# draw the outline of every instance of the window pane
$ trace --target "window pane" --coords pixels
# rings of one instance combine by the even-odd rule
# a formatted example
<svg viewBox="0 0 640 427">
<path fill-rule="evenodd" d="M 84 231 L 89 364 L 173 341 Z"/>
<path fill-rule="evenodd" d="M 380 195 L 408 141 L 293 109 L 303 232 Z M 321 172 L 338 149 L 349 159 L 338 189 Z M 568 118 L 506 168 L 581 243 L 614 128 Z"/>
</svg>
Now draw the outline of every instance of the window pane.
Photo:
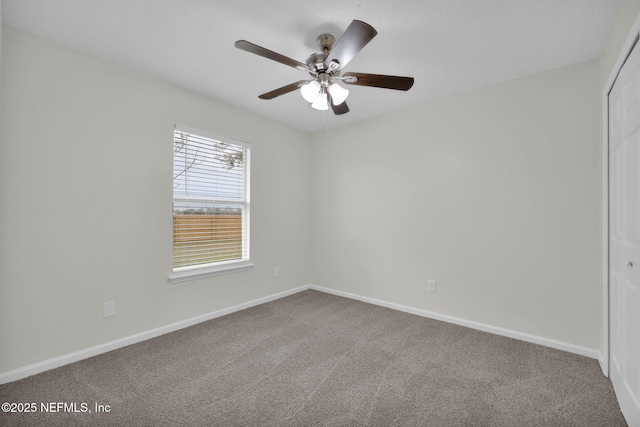
<svg viewBox="0 0 640 427">
<path fill-rule="evenodd" d="M 211 198 L 242 201 L 244 197 L 244 163 L 245 151 L 242 147 L 182 132 L 175 131 L 174 136 L 174 197 L 190 197 Z"/>
<path fill-rule="evenodd" d="M 173 269 L 177 268 L 219 263 L 230 263 L 249 260 L 249 164 L 250 144 L 231 140 L 225 142 L 212 135 L 206 137 L 193 134 L 191 130 L 175 128 L 174 134 L 173 199 Z"/>
<path fill-rule="evenodd" d="M 242 259 L 243 221 L 243 205 L 235 204 L 180 203 L 174 202 L 173 219 L 173 267 L 175 268 L 191 265 L 205 264 Z"/>
</svg>

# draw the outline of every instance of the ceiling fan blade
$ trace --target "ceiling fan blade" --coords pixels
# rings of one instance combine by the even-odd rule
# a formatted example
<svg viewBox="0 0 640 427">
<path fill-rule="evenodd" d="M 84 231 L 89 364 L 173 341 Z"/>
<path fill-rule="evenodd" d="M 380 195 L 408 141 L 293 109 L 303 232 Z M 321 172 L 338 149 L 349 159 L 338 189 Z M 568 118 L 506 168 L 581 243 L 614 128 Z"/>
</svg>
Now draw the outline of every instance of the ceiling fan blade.
<svg viewBox="0 0 640 427">
<path fill-rule="evenodd" d="M 349 112 L 350 111 L 346 101 L 336 106 L 333 103 L 332 96 L 328 93 L 327 92 L 328 100 L 328 101 L 334 113 L 334 114 L 339 115 L 345 114 Z"/>
<path fill-rule="evenodd" d="M 315 74 L 315 70 L 306 64 L 300 62 L 275 52 L 254 44 L 245 40 L 239 40 L 235 42 L 234 46 L 239 49 L 264 57 L 281 63 L 297 69 Z"/>
<path fill-rule="evenodd" d="M 333 47 L 325 61 L 325 65 L 333 71 L 341 69 L 369 42 L 376 36 L 377 32 L 373 27 L 366 23 L 358 20 L 353 20 L 340 38 Z"/>
<path fill-rule="evenodd" d="M 363 73 L 347 72 L 342 77 L 342 81 L 347 84 L 360 85 L 407 91 L 413 86 L 414 78 L 409 77 L 382 75 Z"/>
<path fill-rule="evenodd" d="M 303 80 L 296 82 L 282 87 L 266 93 L 259 96 L 260 99 L 270 100 L 284 94 L 288 93 L 297 89 L 309 81 L 307 80 Z"/>
</svg>

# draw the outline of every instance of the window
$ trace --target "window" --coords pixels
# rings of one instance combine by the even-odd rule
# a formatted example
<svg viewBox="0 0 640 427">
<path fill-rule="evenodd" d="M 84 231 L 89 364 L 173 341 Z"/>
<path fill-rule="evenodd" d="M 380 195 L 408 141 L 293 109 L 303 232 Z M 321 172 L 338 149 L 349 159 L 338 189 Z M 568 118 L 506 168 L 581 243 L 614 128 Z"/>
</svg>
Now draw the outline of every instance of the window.
<svg viewBox="0 0 640 427">
<path fill-rule="evenodd" d="M 249 255 L 250 181 L 250 144 L 212 135 L 205 132 L 176 125 L 174 132 L 173 179 L 173 273 L 170 277 L 170 282 L 176 282 L 252 268 Z"/>
</svg>

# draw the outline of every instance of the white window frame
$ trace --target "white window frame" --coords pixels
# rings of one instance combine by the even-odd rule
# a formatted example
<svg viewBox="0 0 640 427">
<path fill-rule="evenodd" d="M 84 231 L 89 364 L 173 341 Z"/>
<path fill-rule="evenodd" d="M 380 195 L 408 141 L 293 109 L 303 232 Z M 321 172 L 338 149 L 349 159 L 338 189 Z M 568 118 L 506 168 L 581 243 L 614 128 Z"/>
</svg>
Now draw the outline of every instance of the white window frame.
<svg viewBox="0 0 640 427">
<path fill-rule="evenodd" d="M 218 275 L 250 270 L 255 265 L 251 262 L 250 255 L 250 156 L 251 144 L 249 143 L 218 135 L 205 131 L 181 125 L 175 125 L 175 131 L 183 132 L 194 135 L 234 145 L 240 146 L 246 149 L 246 154 L 243 159 L 244 175 L 244 191 L 245 199 L 241 202 L 232 202 L 242 204 L 243 213 L 242 218 L 243 239 L 242 250 L 242 259 L 218 262 L 174 268 L 168 279 L 170 283 L 176 283 L 204 278 Z M 175 201 L 186 201 L 187 199 L 172 195 L 172 206 Z M 225 200 L 211 199 L 202 199 L 211 202 L 225 202 Z M 173 221 L 172 219 L 172 249 L 173 247 Z M 198 201 L 198 199 L 189 199 L 187 200 Z"/>
</svg>

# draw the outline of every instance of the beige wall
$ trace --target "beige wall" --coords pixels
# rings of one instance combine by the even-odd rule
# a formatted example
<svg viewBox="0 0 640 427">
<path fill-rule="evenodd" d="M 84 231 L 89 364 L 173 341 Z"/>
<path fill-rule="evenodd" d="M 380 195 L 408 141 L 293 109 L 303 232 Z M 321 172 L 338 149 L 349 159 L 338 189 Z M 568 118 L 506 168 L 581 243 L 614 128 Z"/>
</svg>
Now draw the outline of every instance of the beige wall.
<svg viewBox="0 0 640 427">
<path fill-rule="evenodd" d="M 3 41 L 3 104 L 5 108 L 0 164 L 0 373 L 289 289 L 308 283 L 308 175 L 310 147 L 308 135 L 31 35 L 5 25 Z M 166 282 L 171 269 L 172 223 L 172 133 L 175 122 L 252 143 L 252 271 L 171 285 Z M 103 320 L 104 301 L 116 300 L 117 316 Z M 273 267 L 280 267 L 280 278 L 273 278 Z"/>
<path fill-rule="evenodd" d="M 314 136 L 312 152 L 312 281 L 317 285 L 599 350 L 600 305 L 599 248 L 600 225 L 598 105 L 598 62 L 590 61 L 410 108 Z M 437 293 L 427 293 L 426 279 L 437 280 Z"/>
</svg>

